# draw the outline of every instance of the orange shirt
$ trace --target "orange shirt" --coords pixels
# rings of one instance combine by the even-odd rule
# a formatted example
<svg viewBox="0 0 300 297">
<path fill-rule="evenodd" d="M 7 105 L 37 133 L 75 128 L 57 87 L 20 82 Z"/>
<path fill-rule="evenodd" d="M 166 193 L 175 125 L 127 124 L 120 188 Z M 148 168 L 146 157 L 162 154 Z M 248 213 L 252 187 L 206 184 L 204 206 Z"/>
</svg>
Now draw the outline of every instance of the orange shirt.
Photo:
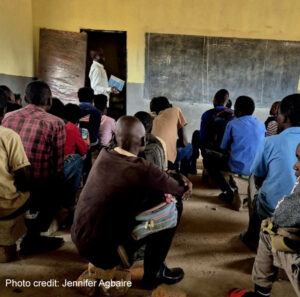
<svg viewBox="0 0 300 297">
<path fill-rule="evenodd" d="M 187 123 L 180 109 L 176 107 L 171 107 L 160 112 L 158 116 L 156 116 L 153 122 L 152 132 L 151 133 L 157 137 L 161 138 L 166 143 L 166 148 L 167 160 L 173 163 L 175 162 L 177 154 L 177 149 L 176 145 L 178 137 L 178 130 L 188 124 Z"/>
</svg>

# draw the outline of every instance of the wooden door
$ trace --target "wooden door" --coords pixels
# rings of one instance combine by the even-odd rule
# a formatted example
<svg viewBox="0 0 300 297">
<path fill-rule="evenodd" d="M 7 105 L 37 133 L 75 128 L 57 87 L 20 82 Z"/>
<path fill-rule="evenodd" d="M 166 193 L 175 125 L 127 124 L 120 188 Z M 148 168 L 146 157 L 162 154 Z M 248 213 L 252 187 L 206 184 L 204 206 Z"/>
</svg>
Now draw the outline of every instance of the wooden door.
<svg viewBox="0 0 300 297">
<path fill-rule="evenodd" d="M 85 82 L 86 55 L 87 45 L 87 34 L 84 32 L 80 33 L 46 29 L 40 29 L 39 60 L 38 78 L 48 83 L 51 89 L 53 97 L 56 97 L 65 103 L 72 102 L 78 102 L 77 93 L 78 89 L 84 86 Z"/>
</svg>

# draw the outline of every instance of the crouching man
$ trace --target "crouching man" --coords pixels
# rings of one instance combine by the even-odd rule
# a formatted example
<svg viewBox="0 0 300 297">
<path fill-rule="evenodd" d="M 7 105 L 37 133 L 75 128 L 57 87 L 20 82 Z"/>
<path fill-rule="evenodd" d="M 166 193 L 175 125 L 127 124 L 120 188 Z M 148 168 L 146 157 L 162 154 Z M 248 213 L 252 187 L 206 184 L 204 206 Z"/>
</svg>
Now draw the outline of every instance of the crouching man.
<svg viewBox="0 0 300 297">
<path fill-rule="evenodd" d="M 140 240 L 134 240 L 131 233 L 136 224 L 135 219 L 136 215 L 161 203 L 165 192 L 177 196 L 178 222 L 182 211 L 182 201 L 190 197 L 192 185 L 186 177 L 180 176 L 180 181 L 175 180 L 166 173 L 162 171 L 156 165 L 136 156 L 145 149 L 145 130 L 142 124 L 136 117 L 124 116 L 118 120 L 115 131 L 117 146 L 114 150 L 104 149 L 102 150 L 91 171 L 86 184 L 80 196 L 75 212 L 74 222 L 71 230 L 72 238 L 81 255 L 89 260 L 92 264 L 103 269 L 110 269 L 123 263 L 128 255 L 129 263 L 134 252 L 141 246 L 146 244 L 144 263 L 144 270 L 143 285 L 145 289 L 152 289 L 162 283 L 173 284 L 180 281 L 185 274 L 181 268 L 169 269 L 164 262 L 167 255 L 177 227 L 156 232 Z"/>
<path fill-rule="evenodd" d="M 300 203 L 300 186 L 299 182 L 300 176 L 300 143 L 296 151 L 297 162 L 294 166 L 295 173 L 297 181 L 291 194 L 283 197 L 281 201 L 277 204 L 273 218 L 269 218 L 263 221 L 260 236 L 259 244 L 252 273 L 252 279 L 255 285 L 255 292 L 250 292 L 243 289 L 233 289 L 228 292 L 227 297 L 234 297 L 238 296 L 243 297 L 267 297 L 271 295 L 272 285 L 276 278 L 278 270 L 278 267 L 284 269 L 297 295 L 300 296 L 300 217 L 299 213 Z"/>
</svg>

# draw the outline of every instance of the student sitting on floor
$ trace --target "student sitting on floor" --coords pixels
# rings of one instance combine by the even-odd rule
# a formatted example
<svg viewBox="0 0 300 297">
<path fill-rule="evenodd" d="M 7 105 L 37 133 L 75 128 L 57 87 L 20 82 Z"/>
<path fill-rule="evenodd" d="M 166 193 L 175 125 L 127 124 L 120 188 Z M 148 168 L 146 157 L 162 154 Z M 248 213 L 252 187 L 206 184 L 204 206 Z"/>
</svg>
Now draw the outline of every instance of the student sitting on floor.
<svg viewBox="0 0 300 297">
<path fill-rule="evenodd" d="M 94 104 L 95 106 L 102 114 L 99 132 L 99 142 L 100 148 L 108 146 L 111 140 L 114 133 L 116 124 L 114 119 L 106 115 L 107 113 L 107 105 L 108 99 L 106 95 L 102 94 L 98 95 L 95 95 L 94 100 Z"/>
<path fill-rule="evenodd" d="M 1 175 L 0 182 L 0 220 L 8 216 L 12 218 L 17 217 L 16 213 L 26 202 L 30 196 L 29 191 L 30 180 L 28 170 L 30 164 L 24 150 L 24 148 L 19 135 L 12 130 L 4 127 L 0 125 L 0 175 Z M 6 93 L 0 88 L 0 124 L 5 114 L 8 100 Z M 20 214 L 25 211 L 21 211 Z"/>
<path fill-rule="evenodd" d="M 259 121 L 252 115 L 255 109 L 254 101 L 250 97 L 242 96 L 237 98 L 234 108 L 234 111 L 236 118 L 227 124 L 221 145 L 221 149 L 229 152 L 229 157 L 222 153 L 219 157 L 214 155 L 210 156 L 209 155 L 203 160 L 205 168 L 206 168 L 209 174 L 215 181 L 222 191 L 218 198 L 231 204 L 233 201 L 233 191 L 223 176 L 222 171 L 230 171 L 242 175 L 250 175 L 250 168 L 252 164 L 259 145 L 265 136 L 265 127 L 263 123 Z"/>
<path fill-rule="evenodd" d="M 77 247 L 81 255 L 89 260 L 92 264 L 103 269 L 110 269 L 128 261 L 126 254 L 130 257 L 141 246 L 146 244 L 144 263 L 144 271 L 143 284 L 144 288 L 151 289 L 162 283 L 172 284 L 181 280 L 184 274 L 182 269 L 169 269 L 164 263 L 177 227 L 166 229 L 152 234 L 141 240 L 134 240 L 131 233 L 136 224 L 135 216 L 141 212 L 157 205 L 162 202 L 162 193 L 170 193 L 178 198 L 178 219 L 180 219 L 182 208 L 182 201 L 190 196 L 192 184 L 181 174 L 181 181 L 177 181 L 151 163 L 136 156 L 145 149 L 145 130 L 141 122 L 136 117 L 123 116 L 117 122 L 115 135 L 118 146 L 112 150 L 106 148 L 102 150 L 93 167 L 86 184 L 83 189 L 76 207 L 74 221 L 71 232 L 73 241 Z"/>
<path fill-rule="evenodd" d="M 241 239 L 251 248 L 254 249 L 258 242 L 260 226 L 262 220 L 273 215 L 276 205 L 283 195 L 289 194 L 295 182 L 295 178 L 292 167 L 295 162 L 295 151 L 297 146 L 300 141 L 300 94 L 294 94 L 284 98 L 281 102 L 279 110 L 278 123 L 280 134 L 265 138 L 260 145 L 254 160 L 250 173 L 254 176 L 256 187 L 259 188 L 258 195 L 251 195 L 249 202 L 249 207 L 250 217 L 248 231 L 241 235 Z"/>
<path fill-rule="evenodd" d="M 187 140 L 184 127 L 188 124 L 184 117 L 180 109 L 176 107 L 172 107 L 167 98 L 163 97 L 156 97 L 151 100 L 150 107 L 151 112 L 153 112 L 157 115 L 154 119 L 153 123 L 152 134 L 160 138 L 164 141 L 166 145 L 168 165 L 169 169 L 174 169 L 174 167 L 180 163 L 180 171 L 183 175 L 188 176 L 191 166 L 191 159 L 193 151 L 191 143 L 188 143 Z"/>
<path fill-rule="evenodd" d="M 270 115 L 265 122 L 266 129 L 267 133 L 266 136 L 270 136 L 278 134 L 278 127 L 277 118 L 278 110 L 280 105 L 280 101 L 277 101 L 273 103 L 270 110 Z"/>
<path fill-rule="evenodd" d="M 195 172 L 196 168 L 196 162 L 199 157 L 199 149 L 200 147 L 203 159 L 205 159 L 207 154 L 209 154 L 213 151 L 220 151 L 220 147 L 224 134 L 227 123 L 233 119 L 234 115 L 232 110 L 226 107 L 229 99 L 229 92 L 224 89 L 220 89 L 215 95 L 213 101 L 214 108 L 207 111 L 203 114 L 201 118 L 200 131 L 195 131 L 193 135 L 193 166 Z"/>
<path fill-rule="evenodd" d="M 260 237 L 257 253 L 252 272 L 252 279 L 255 285 L 255 292 L 250 292 L 244 289 L 231 289 L 226 296 L 231 297 L 270 297 L 273 283 L 276 279 L 278 268 L 284 269 L 297 295 L 300 296 L 300 217 L 299 213 L 300 205 L 300 186 L 299 182 L 300 174 L 300 145 L 298 145 L 296 152 L 297 161 L 294 168 L 297 181 L 293 189 L 291 194 L 284 196 L 277 205 L 274 213 L 274 217 L 264 220 L 261 226 Z"/>
<path fill-rule="evenodd" d="M 31 164 L 30 170 L 31 176 L 31 204 L 25 220 L 27 229 L 27 233 L 21 244 L 21 252 L 24 254 L 35 253 L 58 248 L 64 243 L 62 238 L 49 237 L 41 236 L 40 233 L 46 231 L 56 214 L 61 202 L 60 189 L 63 173 L 65 134 L 65 125 L 62 120 L 46 112 L 51 107 L 51 91 L 48 85 L 41 81 L 32 81 L 26 88 L 26 100 L 28 103 L 27 107 L 8 113 L 3 120 L 2 125 L 7 128 L 10 128 L 19 134 L 25 149 L 26 154 Z"/>
<path fill-rule="evenodd" d="M 83 160 L 82 156 L 86 155 L 89 147 L 86 142 L 83 140 L 77 125 L 81 114 L 80 108 L 74 104 L 67 104 L 64 108 L 64 118 L 66 122 L 65 128 L 66 128 L 65 156 L 64 163 L 64 175 L 68 183 L 71 187 L 67 194 L 66 205 L 72 215 L 74 207 L 76 196 L 80 184 L 83 168 Z"/>
<path fill-rule="evenodd" d="M 6 113 L 8 113 L 12 111 L 18 110 L 18 109 L 22 108 L 22 105 L 18 104 L 16 101 L 15 95 L 14 94 L 7 86 L 3 85 L 1 85 L 0 88 L 1 89 L 3 90 L 8 98 L 7 106 L 6 109 Z"/>
<path fill-rule="evenodd" d="M 141 156 L 148 161 L 153 163 L 163 170 L 167 170 L 167 161 L 165 152 L 166 152 L 165 144 L 163 140 L 157 137 L 152 134 L 151 133 L 153 122 L 153 120 L 150 114 L 146 112 L 142 111 L 138 112 L 134 115 L 134 116 L 140 120 L 144 126 L 146 133 L 146 141 L 145 148 L 144 152 L 139 155 Z"/>
<path fill-rule="evenodd" d="M 94 93 L 92 89 L 91 88 L 83 87 L 85 88 L 80 88 L 78 92 L 78 98 L 80 103 L 79 106 L 81 111 L 80 128 L 87 128 L 89 132 L 90 140 L 90 145 L 92 149 L 96 147 L 99 141 L 99 131 L 101 120 L 102 113 L 96 108 L 93 105 L 94 97 Z"/>
</svg>

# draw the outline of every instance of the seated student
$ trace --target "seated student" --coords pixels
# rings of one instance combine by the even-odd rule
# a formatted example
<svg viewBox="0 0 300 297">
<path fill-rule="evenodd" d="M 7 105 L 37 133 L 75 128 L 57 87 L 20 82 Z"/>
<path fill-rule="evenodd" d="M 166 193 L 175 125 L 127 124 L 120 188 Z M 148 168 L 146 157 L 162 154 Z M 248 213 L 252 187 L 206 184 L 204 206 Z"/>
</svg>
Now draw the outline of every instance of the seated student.
<svg viewBox="0 0 300 297">
<path fill-rule="evenodd" d="M 212 151 L 220 151 L 220 147 L 224 134 L 227 123 L 234 118 L 233 111 L 225 106 L 228 104 L 229 96 L 229 92 L 224 89 L 220 89 L 215 95 L 213 101 L 214 108 L 207 111 L 201 116 L 200 132 L 195 131 L 193 137 L 193 167 L 196 168 L 196 162 L 199 157 L 199 149 L 200 147 L 203 159 Z"/>
<path fill-rule="evenodd" d="M 272 104 L 269 114 L 271 114 L 270 115 L 265 122 L 265 123 L 267 134 L 266 136 L 270 136 L 278 134 L 278 127 L 277 118 L 278 110 L 280 105 L 280 101 L 277 101 Z"/>
<path fill-rule="evenodd" d="M 180 171 L 183 175 L 187 176 L 191 167 L 191 159 L 193 151 L 191 144 L 187 142 L 184 126 L 188 125 L 180 109 L 172 106 L 166 97 L 156 97 L 151 100 L 150 107 L 151 112 L 154 112 L 157 116 L 154 118 L 152 130 L 152 134 L 160 138 L 165 142 L 166 146 L 168 165 L 169 169 L 174 169 L 174 165 L 180 163 Z"/>
<path fill-rule="evenodd" d="M 81 111 L 80 128 L 87 128 L 89 132 L 91 149 L 95 148 L 97 145 L 99 141 L 99 131 L 101 120 L 102 113 L 96 108 L 93 106 L 94 94 L 93 90 L 91 88 L 83 87 L 85 88 L 80 88 L 78 92 L 78 96 L 80 104 L 79 105 Z"/>
<path fill-rule="evenodd" d="M 66 128 L 65 156 L 64 163 L 64 175 L 67 181 L 71 181 L 71 188 L 70 195 L 68 195 L 67 207 L 72 213 L 74 208 L 76 196 L 79 187 L 83 169 L 83 161 L 82 156 L 86 154 L 89 148 L 85 141 L 82 138 L 78 126 L 77 126 L 81 113 L 79 106 L 72 104 L 67 104 L 64 108 L 64 118 L 66 122 L 65 128 Z"/>
<path fill-rule="evenodd" d="M 184 275 L 182 268 L 170 269 L 164 263 L 177 227 L 156 232 L 138 241 L 133 240 L 131 233 L 135 225 L 135 216 L 141 212 L 159 204 L 163 193 L 169 193 L 177 197 L 178 214 L 180 219 L 182 208 L 181 199 L 187 199 L 191 193 L 191 183 L 181 175 L 182 181 L 180 182 L 174 179 L 153 164 L 136 156 L 144 150 L 145 130 L 142 124 L 136 117 L 124 116 L 117 121 L 115 134 L 118 147 L 112 150 L 103 148 L 92 169 L 87 182 L 80 196 L 75 212 L 75 217 L 71 232 L 72 238 L 81 255 L 89 260 L 92 264 L 103 269 L 110 269 L 122 263 L 117 250 L 123 250 L 121 254 L 124 259 L 124 249 L 129 257 L 141 246 L 146 243 L 143 284 L 144 288 L 151 289 L 162 283 L 172 284 L 181 280 Z"/>
<path fill-rule="evenodd" d="M 300 94 L 294 94 L 284 98 L 281 102 L 278 117 L 278 123 L 280 134 L 270 137 L 265 138 L 260 145 L 251 168 L 251 174 L 254 176 L 256 187 L 259 188 L 258 195 L 251 197 L 249 206 L 250 216 L 248 231 L 241 235 L 241 239 L 251 248 L 254 249 L 258 242 L 260 226 L 262 220 L 268 217 L 273 216 L 276 205 L 283 195 L 290 193 L 295 182 L 295 177 L 293 173 L 292 167 L 295 162 L 295 157 L 294 153 L 300 140 Z"/>
<path fill-rule="evenodd" d="M 95 95 L 94 100 L 94 104 L 95 106 L 102 114 L 99 132 L 99 141 L 100 147 L 107 147 L 109 144 L 111 140 L 115 130 L 115 126 L 116 124 L 114 119 L 106 115 L 107 113 L 107 104 L 108 100 L 106 95 L 102 94 L 98 95 Z"/>
<path fill-rule="evenodd" d="M 25 223 L 27 227 L 27 233 L 21 244 L 21 252 L 24 254 L 35 253 L 58 248 L 63 244 L 63 238 L 58 238 L 41 236 L 40 233 L 46 231 L 56 214 L 60 206 L 61 199 L 59 190 L 63 168 L 64 156 L 65 130 L 65 125 L 62 120 L 46 112 L 51 107 L 51 91 L 49 87 L 45 82 L 39 81 L 32 81 L 26 88 L 26 100 L 29 104 L 25 107 L 7 114 L 1 123 L 5 128 L 10 128 L 19 134 L 25 149 L 26 154 L 31 164 L 30 170 L 31 180 L 31 197 L 32 203 L 30 207 L 30 213 L 26 216 Z"/>
<path fill-rule="evenodd" d="M 250 97 L 244 96 L 239 96 L 235 102 L 234 111 L 236 119 L 232 120 L 227 124 L 221 146 L 222 150 L 230 152 L 230 156 L 229 157 L 224 154 L 220 157 L 208 155 L 203 161 L 205 167 L 210 175 L 216 182 L 222 191 L 218 199 L 232 203 L 233 201 L 233 191 L 223 176 L 222 171 L 230 171 L 242 175 L 250 175 L 250 168 L 252 164 L 259 145 L 265 136 L 265 128 L 263 123 L 259 121 L 252 115 L 255 109 L 254 101 Z"/>
<path fill-rule="evenodd" d="M 12 111 L 17 110 L 23 107 L 17 103 L 16 100 L 14 93 L 6 86 L 5 85 L 1 85 L 0 88 L 1 89 L 3 90 L 8 98 L 7 106 L 6 109 L 6 113 L 8 113 Z"/>
<path fill-rule="evenodd" d="M 0 173 L 1 177 L 0 182 L 0 220 L 8 216 L 12 218 L 17 216 L 16 212 L 22 207 L 24 206 L 30 195 L 29 192 L 29 186 L 28 169 L 30 164 L 24 150 L 24 148 L 19 135 L 12 130 L 1 126 L 1 122 L 5 114 L 8 100 L 6 93 L 0 88 L 0 161 Z M 19 212 L 19 215 L 26 210 Z"/>
<path fill-rule="evenodd" d="M 300 217 L 299 213 L 300 205 L 300 186 L 299 182 L 300 174 L 300 145 L 298 145 L 296 152 L 297 161 L 294 168 L 297 181 L 293 189 L 291 194 L 283 196 L 282 200 L 277 204 L 273 218 L 269 218 L 263 221 L 260 236 L 259 245 L 252 272 L 252 279 L 255 285 L 255 292 L 250 292 L 244 289 L 231 289 L 228 293 L 227 297 L 267 297 L 271 295 L 272 286 L 276 278 L 278 271 L 278 267 L 284 269 L 290 280 L 297 295 L 300 296 Z"/>
<path fill-rule="evenodd" d="M 152 134 L 151 133 L 153 122 L 153 120 L 150 114 L 146 112 L 142 111 L 138 112 L 137 112 L 134 116 L 140 120 L 144 126 L 146 133 L 146 141 L 145 148 L 144 152 L 139 155 L 148 161 L 153 163 L 163 170 L 167 170 L 167 161 L 165 153 L 165 144 L 163 140 L 157 137 Z"/>
</svg>

